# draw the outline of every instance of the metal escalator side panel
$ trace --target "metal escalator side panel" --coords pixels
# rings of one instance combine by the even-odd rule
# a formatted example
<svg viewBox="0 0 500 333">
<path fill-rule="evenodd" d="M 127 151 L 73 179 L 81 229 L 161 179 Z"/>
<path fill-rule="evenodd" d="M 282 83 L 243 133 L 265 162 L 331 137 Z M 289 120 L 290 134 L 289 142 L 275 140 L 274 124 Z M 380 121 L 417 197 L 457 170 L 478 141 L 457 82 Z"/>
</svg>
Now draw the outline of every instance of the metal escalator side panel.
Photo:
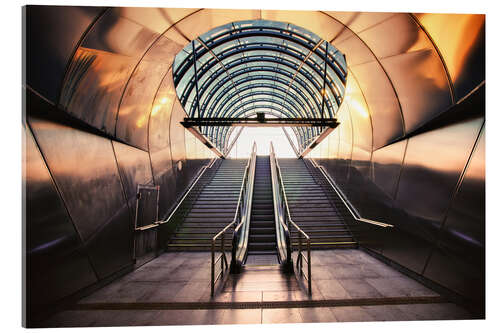
<svg viewBox="0 0 500 333">
<path fill-rule="evenodd" d="M 242 207 L 241 220 L 235 224 L 241 225 L 239 230 L 234 229 L 233 238 L 232 258 L 231 262 L 234 267 L 230 268 L 234 271 L 243 265 L 246 260 L 248 253 L 248 241 L 250 220 L 250 216 L 252 208 L 252 203 L 255 177 L 256 157 L 256 152 L 257 150 L 255 142 L 252 148 L 252 152 L 247 165 L 248 170 L 246 175 L 247 179 L 245 187 L 245 194 L 243 198 L 240 192 L 240 198 Z M 233 222 L 237 222 L 238 206 L 236 209 L 235 218 Z M 244 183 L 245 179 L 241 181 Z M 243 186 L 241 190 L 243 191 Z"/>
<path fill-rule="evenodd" d="M 284 204 L 280 189 L 281 184 L 280 179 L 278 162 L 271 142 L 270 155 L 271 177 L 273 197 L 274 213 L 275 219 L 277 252 L 280 264 L 284 264 L 293 269 L 291 254 L 291 239 L 289 231 L 284 229 L 283 225 L 286 225 L 286 213 L 284 210 Z"/>
</svg>

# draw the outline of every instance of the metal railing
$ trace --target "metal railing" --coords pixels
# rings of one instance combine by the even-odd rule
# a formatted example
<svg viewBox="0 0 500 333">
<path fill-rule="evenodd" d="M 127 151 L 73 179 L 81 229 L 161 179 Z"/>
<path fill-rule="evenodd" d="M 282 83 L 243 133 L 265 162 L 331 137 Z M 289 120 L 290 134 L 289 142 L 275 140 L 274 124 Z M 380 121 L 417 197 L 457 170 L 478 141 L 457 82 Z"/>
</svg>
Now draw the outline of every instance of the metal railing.
<svg viewBox="0 0 500 333">
<path fill-rule="evenodd" d="M 157 221 L 152 224 L 156 227 L 165 228 L 169 229 L 165 233 L 169 234 L 174 232 L 177 224 L 181 222 L 185 214 L 191 208 L 186 206 L 185 200 L 196 186 L 207 170 L 211 169 L 219 158 L 215 157 L 208 164 L 202 167 L 188 189 L 180 199 L 175 207 L 166 219 Z M 157 243 L 159 243 L 163 235 L 159 235 L 159 231 L 157 234 Z"/>
<path fill-rule="evenodd" d="M 293 231 L 297 232 L 298 239 L 297 258 L 296 267 L 300 276 L 305 278 L 307 282 L 309 295 L 312 295 L 311 248 L 311 238 L 295 223 L 291 217 L 285 187 L 283 182 L 281 169 L 275 155 L 273 146 L 271 142 L 271 149 L 270 153 L 271 157 L 271 167 L 273 179 L 273 195 L 276 194 L 277 205 L 275 207 L 275 214 L 277 209 L 279 215 L 277 219 L 280 225 L 280 234 L 283 230 L 283 237 L 287 238 L 286 234 L 288 233 L 288 237 L 287 260 L 292 260 L 291 257 L 294 250 L 293 235 Z M 303 265 L 304 260 L 307 265 L 307 272 L 304 272 Z M 304 248 L 303 243 L 305 241 L 306 255 L 303 251 Z M 275 189 L 274 180 L 276 180 L 276 192 Z"/>
<path fill-rule="evenodd" d="M 367 223 L 375 225 L 386 228 L 387 227 L 393 227 L 393 225 L 386 223 L 369 219 L 364 218 L 360 216 L 360 215 L 354 207 L 348 200 L 344 194 L 337 185 L 334 181 L 328 174 L 324 167 L 320 165 L 312 159 L 308 159 L 314 167 L 318 169 L 322 174 L 332 188 L 336 193 L 353 218 L 355 220 L 359 222 Z"/>
<path fill-rule="evenodd" d="M 242 264 L 246 256 L 247 251 L 248 239 L 249 225 L 252 201 L 256 159 L 256 143 L 254 142 L 251 155 L 246 165 L 240 190 L 234 218 L 231 222 L 212 238 L 211 247 L 211 296 L 214 296 L 215 286 L 216 282 L 223 277 L 226 271 L 229 267 L 227 261 L 225 250 L 225 233 L 231 228 L 233 228 L 231 256 L 231 269 L 237 271 Z M 220 237 L 219 251 L 221 253 L 216 257 L 215 253 L 217 248 L 216 243 Z M 220 262 L 220 270 L 216 275 L 215 270 L 216 266 Z"/>
</svg>

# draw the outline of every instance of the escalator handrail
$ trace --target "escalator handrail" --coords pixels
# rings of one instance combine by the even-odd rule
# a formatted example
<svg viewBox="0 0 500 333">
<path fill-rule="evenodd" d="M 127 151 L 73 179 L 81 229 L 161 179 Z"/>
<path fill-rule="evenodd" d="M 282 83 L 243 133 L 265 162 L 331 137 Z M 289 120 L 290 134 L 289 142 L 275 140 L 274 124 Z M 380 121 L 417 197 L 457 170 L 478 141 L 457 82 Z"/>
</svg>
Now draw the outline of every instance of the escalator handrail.
<svg viewBox="0 0 500 333">
<path fill-rule="evenodd" d="M 255 176 L 257 146 L 254 141 L 252 148 L 252 152 L 246 167 L 247 173 L 241 188 L 237 207 L 233 221 L 233 225 L 235 225 L 233 235 L 231 264 L 235 267 L 241 265 L 244 261 L 247 254 L 250 217 L 252 206 L 253 193 Z"/>
<path fill-rule="evenodd" d="M 307 239 L 311 239 L 310 238 L 293 220 L 290 214 L 290 211 L 287 197 L 285 189 L 280 166 L 278 161 L 276 158 L 276 168 L 278 172 L 278 178 L 280 183 L 280 187 L 282 188 L 283 195 L 285 203 L 286 210 L 287 216 L 288 221 Z"/>
<path fill-rule="evenodd" d="M 251 208 L 255 170 L 256 151 L 257 151 L 256 143 L 254 141 L 252 148 L 252 152 L 245 167 L 237 204 L 233 220 L 212 238 L 212 258 L 215 258 L 215 244 L 218 238 L 222 238 L 226 231 L 233 227 L 231 255 L 231 264 L 233 267 L 242 263 L 245 257 L 246 253 L 248 238 L 248 222 L 245 228 L 243 238 L 240 234 L 240 230 L 244 224 L 249 218 Z M 212 281 L 212 294 L 213 292 L 213 286 L 216 281 Z M 214 264 L 214 260 L 212 260 L 212 267 Z M 224 250 L 222 247 L 221 249 L 222 253 Z"/>
<path fill-rule="evenodd" d="M 311 239 L 293 220 L 291 216 L 287 197 L 281 170 L 278 160 L 276 158 L 273 146 L 271 142 L 271 151 L 274 161 L 276 174 L 275 176 L 279 181 L 278 185 L 280 190 L 276 192 L 283 196 L 284 202 L 283 208 L 287 212 L 282 212 L 286 221 L 286 225 L 288 233 L 287 255 L 290 265 L 292 261 L 291 254 L 293 250 L 291 232 L 292 228 L 298 231 L 298 243 L 297 266 L 299 276 L 304 276 L 307 281 L 309 295 L 312 295 L 312 279 L 311 274 L 312 270 L 311 265 Z M 306 241 L 306 256 L 302 251 L 302 236 Z M 307 273 L 303 273 L 303 263 L 305 260 L 307 264 Z M 282 219 L 280 217 L 280 224 Z"/>
<path fill-rule="evenodd" d="M 383 227 L 395 227 L 390 224 L 361 217 L 355 208 L 349 201 L 341 190 L 335 182 L 328 174 L 323 166 L 319 165 L 316 161 L 312 159 L 308 159 L 312 164 L 316 168 L 320 171 L 329 184 L 336 193 L 355 221 L 366 223 Z"/>
<path fill-rule="evenodd" d="M 277 162 L 272 141 L 270 147 L 270 153 L 271 175 L 272 179 L 273 201 L 275 215 L 276 231 L 277 252 L 280 263 L 284 263 L 286 265 L 291 265 L 291 241 L 289 228 L 285 222 L 286 218 L 283 214 L 283 201 L 282 188 L 279 181 L 278 175 Z"/>
</svg>

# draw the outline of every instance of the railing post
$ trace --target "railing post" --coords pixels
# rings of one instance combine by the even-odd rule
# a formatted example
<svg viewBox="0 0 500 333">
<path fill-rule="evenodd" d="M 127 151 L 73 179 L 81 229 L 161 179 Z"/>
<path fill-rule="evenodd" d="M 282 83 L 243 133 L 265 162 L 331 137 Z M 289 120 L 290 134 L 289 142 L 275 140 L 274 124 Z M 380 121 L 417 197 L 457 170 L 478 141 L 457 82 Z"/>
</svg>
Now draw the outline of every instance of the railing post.
<svg viewBox="0 0 500 333">
<path fill-rule="evenodd" d="M 299 230 L 298 233 L 298 250 L 297 265 L 299 268 L 301 273 L 302 269 L 302 235 Z M 300 267 L 299 265 L 300 262 Z"/>
<path fill-rule="evenodd" d="M 211 297 L 215 296 L 214 295 L 214 284 L 215 274 L 214 270 L 215 262 L 214 264 L 215 258 L 215 241 L 216 240 L 212 239 L 211 250 Z"/>
<path fill-rule="evenodd" d="M 310 244 L 310 238 L 307 238 L 307 245 L 308 257 L 307 261 L 308 265 L 308 283 L 309 295 L 313 294 L 312 293 L 312 289 L 311 272 L 311 263 Z"/>
<path fill-rule="evenodd" d="M 225 276 L 224 275 L 224 259 L 225 255 L 224 240 L 224 234 L 226 233 L 222 233 L 221 240 L 221 251 L 222 255 L 221 262 L 221 277 Z"/>
</svg>

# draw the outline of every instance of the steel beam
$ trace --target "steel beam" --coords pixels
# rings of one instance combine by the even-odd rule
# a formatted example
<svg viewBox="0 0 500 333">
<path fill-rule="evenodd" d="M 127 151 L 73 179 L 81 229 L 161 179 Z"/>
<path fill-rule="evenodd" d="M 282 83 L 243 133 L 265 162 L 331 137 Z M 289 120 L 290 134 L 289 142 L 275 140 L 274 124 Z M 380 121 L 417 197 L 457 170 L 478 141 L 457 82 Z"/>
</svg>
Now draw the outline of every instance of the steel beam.
<svg viewBox="0 0 500 333">
<path fill-rule="evenodd" d="M 258 127 L 325 127 L 333 129 L 339 125 L 336 118 L 256 118 L 244 118 L 246 117 L 238 118 L 186 118 L 180 123 L 185 127 L 189 129 L 195 126 L 235 126 Z"/>
</svg>

